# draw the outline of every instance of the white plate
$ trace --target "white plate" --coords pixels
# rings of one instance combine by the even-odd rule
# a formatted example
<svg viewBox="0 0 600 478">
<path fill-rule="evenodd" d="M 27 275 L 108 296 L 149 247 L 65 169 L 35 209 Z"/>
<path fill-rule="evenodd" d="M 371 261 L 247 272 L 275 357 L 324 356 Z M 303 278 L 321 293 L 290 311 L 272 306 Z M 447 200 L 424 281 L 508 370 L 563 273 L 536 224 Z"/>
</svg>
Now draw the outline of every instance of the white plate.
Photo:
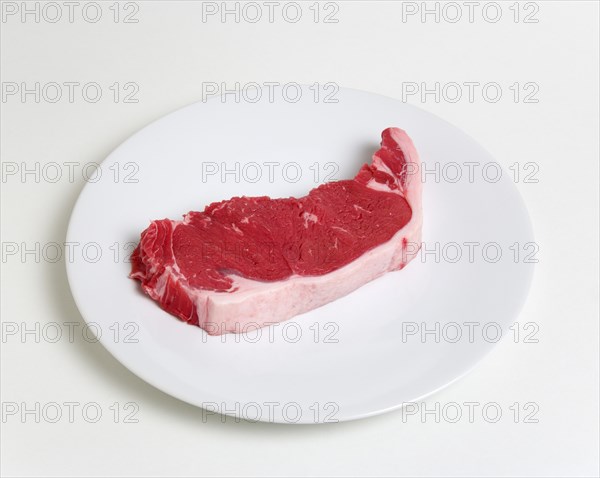
<svg viewBox="0 0 600 478">
<path fill-rule="evenodd" d="M 288 423 L 309 423 L 356 419 L 392 410 L 444 387 L 469 371 L 495 345 L 497 332 L 507 333 L 526 297 L 533 271 L 531 260 L 533 235 L 526 208 L 506 170 L 498 182 L 492 182 L 497 171 L 492 157 L 472 139 L 453 126 L 427 112 L 386 97 L 342 88 L 335 96 L 337 103 L 315 101 L 314 91 L 304 87 L 300 101 L 292 104 L 277 93 L 272 102 L 266 91 L 257 103 L 236 102 L 234 96 L 193 104 L 152 123 L 123 143 L 101 165 L 102 177 L 84 187 L 72 214 L 66 240 L 80 245 L 67 267 L 72 294 L 86 322 L 101 333 L 101 343 L 124 365 L 152 385 L 180 399 L 208 410 L 250 419 Z M 430 171 L 439 163 L 440 177 L 430 174 L 425 177 L 423 238 L 429 251 L 440 245 L 440 254 L 422 254 L 403 270 L 389 274 L 332 303 L 280 325 L 247 334 L 209 337 L 200 329 L 177 321 L 140 292 L 138 282 L 128 279 L 129 265 L 125 260 L 138 236 L 153 218 L 177 218 L 190 210 L 202 210 L 208 203 L 238 195 L 302 196 L 336 169 L 335 179 L 351 178 L 377 148 L 381 131 L 390 125 L 407 130 Z M 214 168 L 234 170 L 239 162 L 239 175 L 208 175 Z M 466 242 L 479 243 L 471 260 Z M 489 244 L 497 242 L 503 257 L 492 263 L 497 247 Z M 457 167 L 452 162 L 458 163 L 463 178 L 453 183 Z M 458 249 L 463 257 L 453 264 Z M 98 248 L 103 256 L 94 262 Z M 263 177 L 253 183 L 260 170 Z"/>
</svg>

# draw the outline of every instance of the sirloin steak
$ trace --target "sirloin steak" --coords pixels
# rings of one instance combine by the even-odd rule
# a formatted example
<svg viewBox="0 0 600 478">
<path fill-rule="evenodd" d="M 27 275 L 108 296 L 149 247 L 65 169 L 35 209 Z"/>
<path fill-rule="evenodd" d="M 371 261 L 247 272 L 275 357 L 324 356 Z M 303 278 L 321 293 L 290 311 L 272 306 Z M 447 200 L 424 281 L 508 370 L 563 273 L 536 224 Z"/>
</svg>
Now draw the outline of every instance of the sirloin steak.
<svg viewBox="0 0 600 478">
<path fill-rule="evenodd" d="M 331 182 L 319 186 L 301 198 L 238 197 L 211 204 L 201 212 L 190 212 L 178 221 L 167 219 L 153 221 L 142 233 L 140 242 L 131 257 L 132 267 L 130 277 L 139 280 L 144 291 L 164 309 L 187 323 L 201 327 L 209 334 L 236 333 L 286 320 L 339 298 L 387 272 L 401 269 L 418 253 L 415 244 L 420 244 L 422 223 L 420 161 L 411 139 L 400 128 L 388 128 L 382 132 L 381 148 L 374 154 L 371 165 L 364 164 L 354 179 Z"/>
</svg>

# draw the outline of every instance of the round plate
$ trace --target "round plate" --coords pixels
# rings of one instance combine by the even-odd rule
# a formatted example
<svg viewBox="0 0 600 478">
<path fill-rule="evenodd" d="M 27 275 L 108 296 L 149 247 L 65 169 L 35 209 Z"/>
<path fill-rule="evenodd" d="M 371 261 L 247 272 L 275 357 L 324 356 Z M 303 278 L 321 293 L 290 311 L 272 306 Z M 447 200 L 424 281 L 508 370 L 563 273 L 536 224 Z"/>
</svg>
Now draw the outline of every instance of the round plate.
<svg viewBox="0 0 600 478">
<path fill-rule="evenodd" d="M 427 112 L 387 97 L 348 89 L 336 91 L 304 87 L 301 91 L 264 90 L 256 102 L 257 91 L 236 97 L 232 94 L 187 106 L 147 126 L 116 149 L 90 177 L 73 210 L 66 241 L 77 244 L 73 258 L 67 262 L 69 281 L 75 300 L 91 331 L 97 333 L 104 346 L 125 366 L 152 385 L 180 399 L 203 408 L 203 413 L 220 413 L 255 420 L 289 423 L 316 423 L 356 419 L 395 409 L 444 387 L 469 371 L 495 344 L 512 323 L 525 300 L 532 275 L 535 258 L 532 229 L 522 200 L 510 177 L 481 146 L 457 128 Z M 381 131 L 389 126 L 401 127 L 412 137 L 423 162 L 423 245 L 420 255 L 403 270 L 389 273 L 341 299 L 281 324 L 237 335 L 209 336 L 202 330 L 176 320 L 140 291 L 138 282 L 129 279 L 128 255 L 151 219 L 176 218 L 191 210 L 201 210 L 209 203 L 239 195 L 302 196 L 322 181 L 352 178 L 378 147 Z"/>
</svg>

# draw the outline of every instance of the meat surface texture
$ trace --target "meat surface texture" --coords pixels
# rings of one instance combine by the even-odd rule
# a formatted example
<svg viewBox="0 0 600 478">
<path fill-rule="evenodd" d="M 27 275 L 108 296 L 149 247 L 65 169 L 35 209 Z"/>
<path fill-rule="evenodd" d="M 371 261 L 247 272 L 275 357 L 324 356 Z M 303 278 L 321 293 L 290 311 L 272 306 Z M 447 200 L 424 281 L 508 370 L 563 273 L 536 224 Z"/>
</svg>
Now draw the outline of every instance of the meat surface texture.
<svg viewBox="0 0 600 478">
<path fill-rule="evenodd" d="M 382 132 L 381 148 L 374 154 L 371 164 L 364 164 L 354 179 L 330 182 L 319 186 L 301 198 L 238 197 L 211 204 L 201 212 L 190 212 L 179 221 L 167 219 L 153 221 L 142 233 L 140 242 L 131 257 L 132 267 L 130 277 L 139 280 L 144 291 L 164 309 L 187 323 L 201 327 L 210 335 L 242 332 L 286 320 L 337 299 L 387 272 L 401 269 L 416 255 L 421 239 L 422 215 L 421 201 L 420 160 L 411 139 L 400 128 L 388 128 Z"/>
</svg>

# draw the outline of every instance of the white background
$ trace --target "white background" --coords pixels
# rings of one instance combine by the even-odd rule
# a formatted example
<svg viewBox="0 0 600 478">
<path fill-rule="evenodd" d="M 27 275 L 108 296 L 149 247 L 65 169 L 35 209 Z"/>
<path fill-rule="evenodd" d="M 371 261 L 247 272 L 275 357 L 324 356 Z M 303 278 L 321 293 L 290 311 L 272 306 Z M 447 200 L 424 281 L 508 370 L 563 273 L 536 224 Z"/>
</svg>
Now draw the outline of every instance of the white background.
<svg viewBox="0 0 600 478">
<path fill-rule="evenodd" d="M 63 18 L 56 23 L 17 14 L 1 20 L 2 83 L 97 82 L 103 87 L 103 98 L 93 105 L 76 94 L 73 104 L 63 99 L 55 103 L 17 95 L 2 99 L 1 155 L 3 163 L 98 162 L 132 133 L 164 114 L 202 98 L 202 82 L 333 82 L 402 99 L 403 83 L 498 82 L 504 96 L 495 104 L 476 94 L 474 101 L 412 96 L 406 99 L 446 119 L 472 135 L 505 166 L 532 161 L 539 164 L 538 183 L 517 183 L 530 211 L 541 252 L 530 297 L 518 321 L 539 323 L 538 344 L 503 340 L 469 376 L 426 400 L 430 407 L 456 402 L 497 402 L 506 415 L 498 423 L 489 423 L 480 415 L 454 423 L 395 412 L 354 422 L 316 426 L 269 425 L 210 416 L 161 392 L 131 374 L 100 346 L 79 339 L 54 343 L 2 336 L 2 403 L 98 402 L 109 418 L 90 424 L 77 415 L 74 422 L 40 423 L 9 415 L 2 420 L 2 475 L 7 476 L 324 476 L 598 476 L 598 2 L 537 2 L 536 23 L 524 23 L 523 15 L 535 8 L 519 5 L 520 19 L 515 23 L 513 2 L 501 2 L 502 18 L 494 24 L 482 17 L 483 1 L 476 6 L 473 23 L 469 22 L 467 6 L 459 2 L 464 18 L 451 24 L 455 12 L 447 9 L 437 24 L 433 15 L 402 17 L 402 2 L 338 2 L 337 23 L 314 22 L 311 2 L 302 3 L 303 17 L 297 24 L 285 20 L 277 9 L 273 24 L 265 18 L 254 24 L 228 16 L 223 24 L 218 15 L 202 20 L 202 2 L 138 2 L 137 23 L 114 22 L 110 2 L 101 2 L 103 17 L 95 24 L 82 18 L 80 1 L 71 24 L 63 2 Z M 11 177 L 2 178 L 2 242 L 63 242 L 71 209 L 84 183 L 80 175 L 73 183 L 64 178 L 56 183 Z M 54 264 L 15 256 L 2 261 L 2 323 L 83 322 L 70 296 L 63 262 Z M 109 86 L 116 82 L 139 84 L 138 103 L 113 102 Z M 537 423 L 515 423 L 509 407 L 515 402 L 538 404 Z M 136 402 L 138 423 L 113 423 L 108 406 Z M 537 83 L 536 103 L 515 102 L 511 84 Z"/>
</svg>

